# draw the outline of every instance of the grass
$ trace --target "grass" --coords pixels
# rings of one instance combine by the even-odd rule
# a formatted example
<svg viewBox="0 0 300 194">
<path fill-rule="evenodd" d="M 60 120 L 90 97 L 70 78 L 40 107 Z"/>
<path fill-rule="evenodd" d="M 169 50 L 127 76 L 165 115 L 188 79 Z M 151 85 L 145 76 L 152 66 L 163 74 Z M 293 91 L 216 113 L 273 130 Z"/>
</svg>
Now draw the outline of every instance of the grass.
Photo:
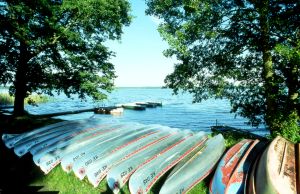
<svg viewBox="0 0 300 194">
<path fill-rule="evenodd" d="M 1 155 L 0 159 L 1 165 L 1 176 L 6 178 L 0 182 L 0 194 L 3 191 L 9 193 L 66 193 L 80 193 L 84 194 L 103 193 L 110 194 L 112 193 L 108 187 L 105 178 L 96 189 L 90 184 L 86 178 L 82 182 L 72 173 L 68 174 L 62 170 L 61 166 L 58 166 L 52 170 L 49 174 L 45 175 L 42 172 L 32 161 L 32 157 L 29 153 L 25 157 L 19 158 L 12 152 L 14 151 L 7 149 L 1 142 L 1 149 L 0 147 Z M 0 131 L 3 133 L 18 133 L 28 131 L 35 128 L 60 121 L 55 119 L 47 118 L 43 118 L 35 116 L 28 116 L 13 118 L 12 116 L 0 115 L 0 126 L 5 127 Z M 208 193 L 208 186 L 213 174 L 210 175 L 192 189 L 188 194 L 204 194 Z M 234 134 L 227 132 L 223 134 L 226 140 L 226 147 L 228 148 L 244 138 L 250 138 L 244 136 L 241 134 Z M 158 192 L 168 175 L 168 173 L 159 179 L 150 192 L 151 193 L 158 193 Z M 124 194 L 129 194 L 128 184 L 120 192 Z"/>
<path fill-rule="evenodd" d="M 34 105 L 41 103 L 45 103 L 50 101 L 51 99 L 50 97 L 41 95 L 34 94 L 32 95 L 31 95 L 26 98 L 25 99 L 25 104 L 29 104 Z M 9 95 L 8 93 L 0 93 L 0 105 L 12 105 L 14 102 L 14 97 Z"/>
</svg>

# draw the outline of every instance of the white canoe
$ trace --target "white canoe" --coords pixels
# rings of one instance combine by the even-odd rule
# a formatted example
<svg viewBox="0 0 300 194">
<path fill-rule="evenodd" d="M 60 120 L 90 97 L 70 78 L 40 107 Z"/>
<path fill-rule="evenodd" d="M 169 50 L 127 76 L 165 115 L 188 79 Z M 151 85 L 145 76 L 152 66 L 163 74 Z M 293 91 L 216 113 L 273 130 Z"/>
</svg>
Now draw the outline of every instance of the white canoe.
<svg viewBox="0 0 300 194">
<path fill-rule="evenodd" d="M 173 170 L 163 185 L 159 193 L 161 194 L 178 193 L 186 193 L 202 180 L 213 170 L 223 153 L 225 149 L 225 141 L 222 135 L 220 134 L 210 139 L 205 143 L 204 147 L 196 151 L 199 152 L 194 153 L 186 160 L 181 161 Z"/>
<path fill-rule="evenodd" d="M 106 175 L 113 165 L 120 161 L 125 160 L 132 157 L 133 156 L 140 153 L 149 147 L 151 147 L 157 143 L 170 136 L 170 130 L 161 130 L 161 131 L 147 135 L 139 141 L 134 142 L 120 150 L 104 155 L 88 168 L 87 169 L 87 174 L 88 180 L 95 186 L 93 187 L 97 187 L 100 182 Z"/>
<path fill-rule="evenodd" d="M 162 176 L 169 170 L 194 150 L 203 145 L 207 138 L 206 137 L 203 132 L 201 132 L 187 137 L 176 143 L 179 143 L 173 147 L 150 162 L 142 166 L 133 173 L 130 178 L 129 183 L 129 189 L 132 194 L 141 193 L 147 193 L 160 177 Z"/>
<path fill-rule="evenodd" d="M 43 157 L 47 155 L 54 156 L 56 155 L 53 152 L 57 150 L 57 149 L 61 149 L 66 150 L 66 149 L 69 145 L 72 147 L 77 145 L 75 144 L 77 144 L 90 139 L 92 140 L 95 138 L 110 134 L 111 133 L 115 130 L 114 125 L 113 126 L 109 125 L 111 126 L 99 127 L 95 126 L 94 128 L 88 128 L 79 132 L 75 133 L 68 134 L 64 134 L 59 137 L 43 142 L 42 141 L 42 146 L 46 145 L 44 148 L 33 154 L 33 160 L 37 166 L 39 163 L 43 162 Z M 53 140 L 55 143 L 50 144 Z M 120 126 L 121 125 L 116 125 L 116 127 Z"/>
<path fill-rule="evenodd" d="M 74 123 L 84 122 L 81 120 L 79 121 L 68 121 L 60 122 L 35 129 L 31 131 L 13 135 L 9 134 L 4 134 L 2 135 L 2 139 L 7 148 L 11 148 L 15 146 L 15 144 L 20 142 L 21 141 L 26 141 L 26 139 L 29 139 L 33 137 L 38 134 L 41 134 L 46 132 L 55 130 L 57 128 Z"/>
<path fill-rule="evenodd" d="M 67 145 L 74 142 L 71 141 L 69 141 L 74 139 L 74 135 L 68 135 L 64 134 L 57 138 L 55 138 L 49 139 L 39 143 L 30 148 L 29 152 L 33 155 L 37 154 L 39 152 L 49 152 L 53 150 L 57 149 L 57 145 L 61 144 L 60 143 L 68 141 L 69 143 L 65 144 Z M 87 133 L 80 135 L 76 135 L 76 137 L 81 136 L 81 137 L 88 136 L 92 134 L 96 134 L 99 135 L 108 133 L 112 132 L 124 125 L 120 124 L 112 124 L 104 125 L 103 124 L 90 127 L 96 129 L 94 130 L 87 131 Z"/>
<path fill-rule="evenodd" d="M 74 162 L 84 156 L 88 153 L 94 148 L 100 145 L 105 143 L 108 144 L 114 140 L 129 135 L 135 131 L 140 129 L 142 125 L 133 125 L 127 126 L 126 124 L 126 126 L 119 128 L 119 129 L 107 134 L 103 135 L 100 137 L 94 138 L 90 140 L 84 142 L 80 144 L 76 144 L 79 146 L 74 145 L 70 145 L 67 149 L 58 150 L 55 152 L 59 151 L 62 156 L 61 161 L 61 165 L 63 170 L 69 173 L 72 169 L 73 165 Z M 52 155 L 56 155 L 56 153 L 54 154 Z"/>
<path fill-rule="evenodd" d="M 97 125 L 93 122 L 88 122 L 90 123 L 71 124 L 59 127 L 54 130 L 45 132 L 41 134 L 37 134 L 31 137 L 27 137 L 30 138 L 24 142 L 24 139 L 15 144 L 14 150 L 15 154 L 19 156 L 19 157 L 25 155 L 31 148 L 40 143 L 49 141 L 50 140 L 52 141 L 57 139 L 62 138 L 69 136 L 73 136 L 77 134 L 84 133 L 84 132 L 94 130 L 94 126 Z M 108 125 L 109 124 L 101 123 L 99 125 L 99 121 L 97 127 L 104 126 Z"/>
<path fill-rule="evenodd" d="M 78 150 L 84 149 L 87 154 L 89 150 L 89 148 L 94 147 L 96 147 L 93 145 L 99 145 L 104 143 L 107 142 L 112 139 L 111 136 L 116 134 L 114 133 L 103 133 L 103 131 L 98 131 L 98 132 L 86 135 L 82 137 L 78 136 L 68 141 L 63 141 L 56 145 L 54 145 L 53 151 L 49 152 L 43 152 L 33 156 L 34 161 L 41 169 L 46 174 L 51 171 L 54 167 L 60 163 L 62 158 L 69 153 L 74 152 Z M 121 132 L 118 130 L 117 132 L 121 135 L 132 132 L 133 131 L 129 130 L 125 133 Z M 137 128 L 131 127 L 135 130 Z M 140 125 L 138 125 L 135 127 L 139 126 L 140 128 Z"/>
<path fill-rule="evenodd" d="M 101 144 L 95 147 L 82 157 L 74 162 L 72 170 L 78 178 L 82 180 L 86 175 L 86 169 L 90 166 L 95 162 L 101 157 L 106 154 L 114 151 L 115 150 L 121 149 L 133 142 L 140 140 L 140 138 L 144 135 L 148 133 L 153 133 L 151 132 L 157 131 L 157 129 L 152 127 L 147 126 L 140 129 L 136 132 L 126 136 L 121 137 L 117 139 L 115 139 L 108 144 Z"/>
<path fill-rule="evenodd" d="M 110 188 L 114 193 L 118 193 L 120 190 L 126 183 L 129 179 L 132 174 L 140 167 L 150 162 L 156 158 L 160 155 L 169 150 L 176 145 L 177 145 L 177 142 L 184 138 L 186 137 L 184 136 L 190 135 L 190 133 L 186 133 L 180 132 L 181 133 L 176 133 L 172 134 L 167 138 L 148 148 L 141 153 L 132 157 L 132 158 L 125 160 L 114 166 L 108 171 L 107 176 L 107 181 L 108 185 Z"/>
</svg>

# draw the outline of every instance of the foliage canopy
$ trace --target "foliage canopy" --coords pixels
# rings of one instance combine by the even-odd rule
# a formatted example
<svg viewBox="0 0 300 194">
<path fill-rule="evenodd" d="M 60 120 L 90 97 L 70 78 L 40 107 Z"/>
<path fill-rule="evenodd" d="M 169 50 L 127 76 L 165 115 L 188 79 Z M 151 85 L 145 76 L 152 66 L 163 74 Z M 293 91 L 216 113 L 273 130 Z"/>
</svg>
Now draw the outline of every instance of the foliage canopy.
<svg viewBox="0 0 300 194">
<path fill-rule="evenodd" d="M 178 60 L 174 72 L 167 76 L 165 80 L 167 86 L 173 89 L 176 94 L 180 89 L 194 94 L 194 101 L 198 102 L 211 97 L 230 99 L 233 111 L 249 119 L 251 123 L 259 123 L 265 121 L 272 131 L 280 131 L 280 123 L 293 115 L 293 128 L 297 127 L 300 134 L 298 123 L 299 119 L 299 104 L 300 76 L 299 72 L 300 60 L 300 3 L 296 0 L 283 1 L 271 0 L 198 0 L 170 1 L 147 0 L 147 13 L 163 20 L 159 27 L 160 34 L 169 44 L 169 48 L 163 53 L 168 57 L 175 56 Z"/>
<path fill-rule="evenodd" d="M 1 51 L 0 60 L 0 84 L 7 84 L 11 85 L 10 92 L 15 95 L 15 114 L 22 114 L 24 111 L 24 98 L 33 92 L 43 92 L 51 95 L 54 92 L 64 92 L 68 97 L 72 94 L 79 94 L 79 97 L 84 98 L 88 95 L 98 100 L 105 98 L 106 96 L 104 91 L 111 91 L 113 86 L 113 80 L 115 77 L 114 66 L 107 60 L 114 55 L 105 45 L 104 42 L 109 39 L 113 40 L 121 38 L 123 25 L 129 25 L 131 18 L 129 14 L 130 6 L 126 0 L 67 0 L 61 1 L 39 0 L 12 0 L 0 3 L 0 47 Z"/>
</svg>

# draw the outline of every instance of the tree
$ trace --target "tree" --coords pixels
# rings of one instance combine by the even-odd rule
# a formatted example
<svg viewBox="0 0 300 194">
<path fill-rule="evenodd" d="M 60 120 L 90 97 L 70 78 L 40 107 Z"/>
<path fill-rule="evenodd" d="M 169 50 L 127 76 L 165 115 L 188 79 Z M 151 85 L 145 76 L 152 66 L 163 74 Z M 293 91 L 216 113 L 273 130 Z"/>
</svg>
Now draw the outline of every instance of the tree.
<svg viewBox="0 0 300 194">
<path fill-rule="evenodd" d="M 280 133 L 294 141 L 300 141 L 299 116 L 299 104 L 300 76 L 299 72 L 300 60 L 300 12 L 300 2 L 295 0 L 214 0 L 195 0 L 173 1 L 147 0 L 148 8 L 146 12 L 163 20 L 159 27 L 159 31 L 162 37 L 169 43 L 170 47 L 163 53 L 168 57 L 175 56 L 179 62 L 175 66 L 174 72 L 167 76 L 165 80 L 167 86 L 173 89 L 175 93 L 181 90 L 194 94 L 194 101 L 199 102 L 210 97 L 230 99 L 232 111 L 249 119 L 251 124 L 265 122 L 273 135 Z"/>
<path fill-rule="evenodd" d="M 109 39 L 113 40 L 120 39 L 123 25 L 129 25 L 131 18 L 129 14 L 130 6 L 126 0 L 113 1 L 115 0 L 41 0 L 11 0 L 0 3 L 0 47 L 1 51 L 0 60 L 0 84 L 6 84 L 10 85 L 10 93 L 15 95 L 14 110 L 15 115 L 20 115 L 24 114 L 24 98 L 33 92 L 44 93 L 51 95 L 55 92 L 64 92 L 69 98 L 71 94 L 79 94 L 79 97 L 83 99 L 91 95 L 94 99 L 99 100 L 106 98 L 105 92 L 112 90 L 115 76 L 114 67 L 108 60 L 114 55 L 105 45 L 105 41 Z"/>
</svg>

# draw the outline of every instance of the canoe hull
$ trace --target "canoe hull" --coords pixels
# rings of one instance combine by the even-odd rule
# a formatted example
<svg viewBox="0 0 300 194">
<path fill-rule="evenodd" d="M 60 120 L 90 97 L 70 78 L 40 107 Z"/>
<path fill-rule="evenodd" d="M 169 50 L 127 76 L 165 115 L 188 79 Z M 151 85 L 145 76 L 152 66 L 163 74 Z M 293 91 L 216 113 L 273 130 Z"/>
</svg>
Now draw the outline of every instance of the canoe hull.
<svg viewBox="0 0 300 194">
<path fill-rule="evenodd" d="M 296 169 L 295 148 L 294 144 L 288 141 L 283 138 L 278 136 L 271 143 L 268 147 L 263 153 L 258 163 L 255 176 L 255 180 L 260 180 L 255 182 L 255 193 L 260 194 L 275 194 L 279 193 L 292 194 L 297 194 L 296 187 Z"/>
</svg>

